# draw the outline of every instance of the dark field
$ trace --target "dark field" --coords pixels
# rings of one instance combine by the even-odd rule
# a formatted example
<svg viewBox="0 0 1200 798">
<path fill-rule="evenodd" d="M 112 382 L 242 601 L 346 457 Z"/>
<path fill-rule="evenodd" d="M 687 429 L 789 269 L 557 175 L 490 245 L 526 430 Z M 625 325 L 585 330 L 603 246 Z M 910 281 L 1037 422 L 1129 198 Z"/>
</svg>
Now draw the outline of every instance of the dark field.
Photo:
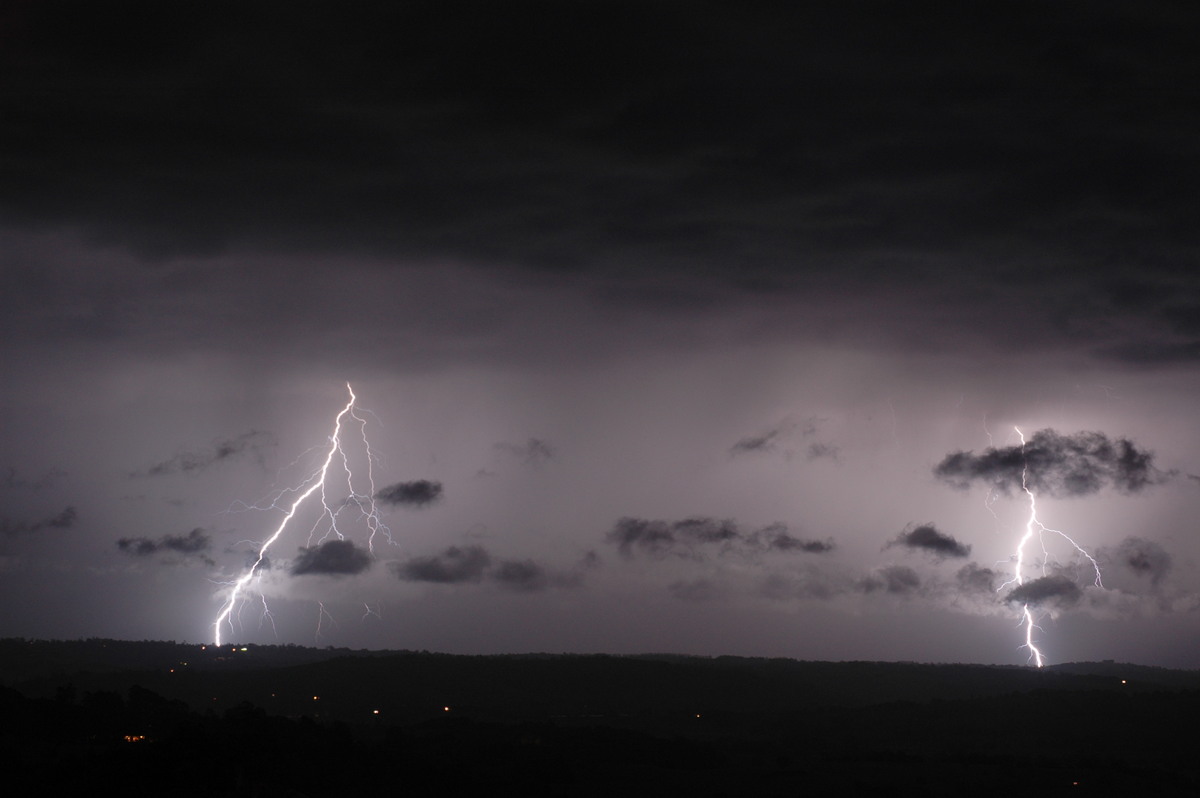
<svg viewBox="0 0 1200 798">
<path fill-rule="evenodd" d="M 1200 712 L 1200 673 L 1103 662 L 1034 668 L 863 662 L 834 663 L 725 657 L 563 655 L 471 656 L 266 646 L 216 648 L 157 642 L 0 640 L 0 699 L 4 768 L 14 786 L 46 794 L 115 787 L 125 795 L 301 796 L 384 790 L 399 795 L 790 795 L 916 793 L 927 795 L 1200 794 L 1195 728 Z"/>
</svg>

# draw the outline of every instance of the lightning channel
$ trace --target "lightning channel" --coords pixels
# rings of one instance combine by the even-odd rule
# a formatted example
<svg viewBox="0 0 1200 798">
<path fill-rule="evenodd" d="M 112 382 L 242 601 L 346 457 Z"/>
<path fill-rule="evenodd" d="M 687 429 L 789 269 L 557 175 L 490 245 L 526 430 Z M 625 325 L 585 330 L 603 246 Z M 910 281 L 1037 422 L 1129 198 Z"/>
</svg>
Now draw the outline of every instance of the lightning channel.
<svg viewBox="0 0 1200 798">
<path fill-rule="evenodd" d="M 1101 570 L 1096 559 L 1071 537 L 1061 530 L 1048 527 L 1038 518 L 1036 495 L 1029 485 L 1028 462 L 1024 460 L 1020 487 L 1028 499 L 1029 511 L 1024 532 L 1019 540 L 1015 552 L 1015 567 L 1014 578 L 1001 585 L 999 589 L 1003 590 L 1015 582 L 1019 586 L 1025 583 L 1026 548 L 1034 536 L 1038 538 L 1043 554 L 1040 568 L 1042 577 L 1046 575 L 1046 567 L 1049 557 L 1044 538 L 1045 533 L 1057 534 L 1073 546 L 1077 552 L 1090 562 L 1094 570 L 1096 586 L 1103 587 Z M 1030 658 L 1039 669 L 1044 666 L 1045 657 L 1034 641 L 1034 630 L 1038 628 L 1033 613 L 1027 601 L 1022 607 L 1021 625 L 1025 631 L 1025 647 L 1030 653 Z M 1023 460 L 1025 452 L 1026 440 L 1022 430 L 1013 426 L 1020 440 Z"/>
<path fill-rule="evenodd" d="M 256 558 L 245 573 L 234 581 L 226 583 L 229 589 L 225 600 L 212 624 L 214 643 L 221 646 L 223 627 L 233 627 L 235 614 L 240 615 L 242 599 L 261 570 L 271 547 L 285 532 L 304 503 L 316 494 L 322 511 L 308 532 L 308 543 L 322 542 L 333 536 L 341 540 L 345 537 L 338 525 L 341 513 L 349 506 L 356 506 L 369 531 L 368 547 L 373 555 L 376 537 L 381 534 L 391 543 L 390 531 L 382 521 L 374 498 L 376 491 L 373 471 L 375 456 L 370 447 L 366 432 L 366 421 L 356 408 L 357 397 L 348 382 L 349 400 L 336 415 L 327 450 L 319 468 L 296 487 L 284 489 L 273 495 L 268 508 L 254 505 L 252 509 L 272 509 L 284 511 L 283 517 L 272 533 L 258 548 Z M 354 477 L 348 456 L 342 447 L 343 426 L 347 418 L 357 423 L 366 450 L 368 493 L 354 491 Z M 334 461 L 339 455 L 350 491 L 349 498 L 332 507 L 327 494 L 327 478 Z M 274 628 L 274 620 L 263 596 L 264 619 L 269 618 Z M 320 632 L 320 621 L 327 613 L 322 605 L 318 620 L 318 636 Z"/>
</svg>

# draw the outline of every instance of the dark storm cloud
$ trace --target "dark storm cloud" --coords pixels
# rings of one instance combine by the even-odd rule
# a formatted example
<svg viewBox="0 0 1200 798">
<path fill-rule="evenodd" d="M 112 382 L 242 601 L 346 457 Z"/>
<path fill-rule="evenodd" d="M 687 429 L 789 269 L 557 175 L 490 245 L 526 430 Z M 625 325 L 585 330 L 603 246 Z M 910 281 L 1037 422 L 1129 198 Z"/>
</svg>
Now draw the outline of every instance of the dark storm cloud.
<svg viewBox="0 0 1200 798">
<path fill-rule="evenodd" d="M 390 567 L 400 580 L 454 584 L 466 582 L 478 582 L 483 579 L 484 573 L 491 563 L 491 556 L 483 547 L 476 545 L 462 547 L 451 546 L 436 556 L 414 558 L 402 563 L 395 563 Z"/>
<path fill-rule="evenodd" d="M 49 529 L 69 529 L 74 525 L 78 517 L 76 509 L 72 506 L 67 506 L 58 514 L 33 521 L 17 520 L 17 521 L 7 518 L 0 519 L 0 534 L 7 536 L 15 536 L 35 533 Z"/>
<path fill-rule="evenodd" d="M 635 551 L 658 558 L 670 555 L 697 558 L 702 558 L 705 550 L 723 553 L 736 551 L 746 553 L 768 551 L 824 553 L 832 550 L 834 546 L 831 540 L 822 541 L 797 538 L 790 535 L 785 524 L 773 524 L 753 532 L 743 532 L 734 521 L 728 519 L 720 520 L 707 517 L 696 517 L 675 521 L 651 520 L 626 517 L 619 519 L 606 536 L 606 540 L 616 545 L 624 557 L 632 557 Z"/>
<path fill-rule="evenodd" d="M 519 461 L 524 465 L 534 468 L 538 468 L 555 458 L 556 453 L 554 447 L 548 442 L 542 439 L 532 437 L 520 444 L 505 442 L 498 443 L 493 446 L 495 450 Z"/>
<path fill-rule="evenodd" d="M 1035 579 L 1013 588 L 1004 598 L 1005 602 L 1015 604 L 1029 604 L 1037 606 L 1067 609 L 1077 604 L 1083 596 L 1083 590 L 1072 580 L 1063 574 L 1054 574 Z"/>
<path fill-rule="evenodd" d="M 1138 576 L 1148 578 L 1152 585 L 1158 585 L 1172 568 L 1172 557 L 1159 543 L 1139 537 L 1128 537 L 1111 549 L 1103 549 L 1097 555 L 1109 562 L 1122 566 Z"/>
<path fill-rule="evenodd" d="M 991 594 L 995 593 L 995 580 L 998 574 L 993 569 L 982 567 L 973 562 L 965 565 L 956 572 L 955 579 L 958 586 L 962 591 L 968 593 Z"/>
<path fill-rule="evenodd" d="M 444 493 L 442 483 L 428 480 L 415 480 L 417 481 L 401 482 L 382 488 L 375 494 L 375 498 L 380 501 L 395 506 L 403 506 L 421 508 L 428 506 L 440 500 Z"/>
<path fill-rule="evenodd" d="M 931 522 L 908 528 L 900 533 L 895 539 L 886 544 L 885 548 L 900 547 L 928 552 L 939 558 L 949 557 L 954 558 L 964 558 L 970 555 L 971 546 L 958 541 L 951 535 L 941 532 Z"/>
<path fill-rule="evenodd" d="M 1155 468 L 1153 452 L 1140 449 L 1126 438 L 1110 439 L 1105 433 L 1085 431 L 1064 436 L 1052 429 L 1043 429 L 1033 434 L 1025 444 L 998 448 L 989 447 L 977 455 L 972 451 L 959 451 L 947 455 L 933 470 L 935 476 L 956 488 L 965 489 L 974 483 L 981 483 L 1009 493 L 1021 490 L 1023 474 L 1027 485 L 1033 491 L 1059 497 L 1086 496 L 1109 486 L 1125 493 L 1135 493 L 1168 480 L 1174 475 Z"/>
<path fill-rule="evenodd" d="M 210 548 L 210 537 L 200 528 L 195 528 L 185 535 L 165 535 L 157 539 L 142 537 L 130 537 L 118 539 L 115 545 L 124 553 L 139 557 L 147 557 L 161 553 L 167 553 L 199 557 L 210 563 L 210 559 L 201 555 Z"/>
<path fill-rule="evenodd" d="M 193 474 L 201 472 L 214 465 L 246 455 L 251 456 L 262 463 L 264 448 L 274 444 L 273 436 L 262 431 L 251 430 L 231 439 L 216 442 L 211 448 L 202 450 L 183 452 L 140 472 L 134 472 L 133 476 L 162 476 L 176 473 Z"/>
<path fill-rule="evenodd" d="M 369 569 L 373 561 L 370 553 L 356 546 L 352 541 L 333 539 L 314 547 L 301 547 L 290 569 L 292 575 L 324 574 L 329 575 L 354 575 L 362 573 Z"/>
<path fill-rule="evenodd" d="M 806 298 L 808 314 L 782 305 L 777 329 L 941 346 L 960 330 L 997 348 L 1067 345 L 1141 363 L 1200 358 L 1190 260 L 1197 234 L 1200 113 L 1190 95 L 1200 70 L 1185 6 L 1160 3 L 1129 16 L 1117 3 L 1077 7 L 992 1 L 935 17 L 889 3 L 705 5 L 677 2 L 556 4 L 513 0 L 504 4 L 374 3 L 133 5 L 28 3 L 21 32 L 6 39 L 0 146 L 8 157 L 0 187 L 0 223 L 17 230 L 76 231 L 86 240 L 162 262 L 243 250 L 381 255 L 397 284 L 406 285 L 399 261 L 482 263 L 536 282 L 576 274 L 605 308 L 710 320 L 723 309 L 776 307 L 781 298 Z M 207 332 L 240 342 L 303 302 L 270 273 L 239 274 L 251 297 L 276 286 L 293 302 L 236 304 L 201 266 L 152 276 L 133 266 L 93 281 L 60 281 L 22 263 L 0 276 L 0 322 L 5 333 L 57 339 L 130 339 L 151 328 L 157 341 L 187 341 L 192 331 L 172 300 L 183 295 L 230 309 Z M 1143 289 L 1095 292 L 1129 273 Z M 911 304 L 877 302 L 898 289 L 913 297 Z M 870 314 L 846 303 L 865 293 Z M 964 255 L 986 268 L 961 269 Z"/>
<path fill-rule="evenodd" d="M 920 588 L 921 580 L 917 573 L 910 567 L 893 565 L 879 568 L 859 581 L 858 588 L 865 593 L 872 593 L 882 591 L 893 594 L 906 594 L 914 592 Z"/>
</svg>

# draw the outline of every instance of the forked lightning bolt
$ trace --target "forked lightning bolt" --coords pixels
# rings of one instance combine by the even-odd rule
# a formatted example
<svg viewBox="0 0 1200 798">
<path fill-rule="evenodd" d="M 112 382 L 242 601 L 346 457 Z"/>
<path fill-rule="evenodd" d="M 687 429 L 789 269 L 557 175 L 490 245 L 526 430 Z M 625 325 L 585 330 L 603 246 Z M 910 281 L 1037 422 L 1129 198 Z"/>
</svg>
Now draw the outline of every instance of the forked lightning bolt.
<svg viewBox="0 0 1200 798">
<path fill-rule="evenodd" d="M 380 519 L 375 503 L 375 488 L 372 462 L 374 458 L 366 434 L 366 420 L 356 412 L 356 396 L 348 383 L 349 400 L 336 416 L 328 450 L 320 467 L 299 485 L 276 494 L 268 509 L 283 510 L 284 516 L 272 534 L 259 546 L 256 559 L 245 574 L 229 584 L 228 595 L 213 623 L 214 643 L 221 645 L 223 626 L 233 624 L 232 617 L 252 582 L 259 573 L 270 548 L 283 534 L 303 504 L 312 496 L 318 495 L 322 512 L 309 531 L 308 540 L 309 545 L 324 521 L 329 525 L 317 541 L 324 541 L 331 535 L 345 539 L 338 527 L 338 516 L 345 507 L 353 505 L 359 509 L 369 531 L 368 548 L 373 554 L 376 536 L 382 532 L 391 542 L 390 532 Z M 358 422 L 366 455 L 368 492 L 364 494 L 355 491 L 349 457 L 342 446 L 342 426 L 347 417 Z M 351 491 L 349 497 L 337 507 L 331 506 L 326 493 L 327 477 L 334 460 L 339 456 Z M 264 617 L 273 620 L 263 597 Z M 322 616 L 327 614 L 322 605 L 318 619 L 318 635 Z M 289 505 L 282 497 L 295 494 Z"/>
<path fill-rule="evenodd" d="M 1018 586 L 1024 584 L 1025 550 L 1028 543 L 1036 534 L 1042 543 L 1043 559 L 1041 564 L 1042 576 L 1046 575 L 1046 564 L 1049 554 L 1045 547 L 1043 535 L 1047 532 L 1057 534 L 1067 541 L 1085 558 L 1090 562 L 1095 572 L 1095 585 L 1103 587 L 1099 564 L 1085 549 L 1063 531 L 1045 526 L 1039 519 L 1037 513 L 1036 497 L 1028 483 L 1028 462 L 1023 465 L 1022 476 L 1022 490 L 1029 499 L 1029 513 L 1024 532 L 1017 546 L 1015 554 L 1015 574 L 1013 579 L 1001 585 L 1000 590 L 1005 589 L 1015 581 Z M 1029 650 L 1031 658 L 1040 669 L 1044 663 L 1044 655 L 1034 642 L 1034 631 L 1037 627 L 1029 603 L 1024 603 L 1022 609 L 1022 624 L 1025 630 L 1025 640 L 1024 647 Z M 1024 454 L 1026 440 L 1021 430 L 1013 426 L 1021 442 L 1022 453 Z"/>
</svg>

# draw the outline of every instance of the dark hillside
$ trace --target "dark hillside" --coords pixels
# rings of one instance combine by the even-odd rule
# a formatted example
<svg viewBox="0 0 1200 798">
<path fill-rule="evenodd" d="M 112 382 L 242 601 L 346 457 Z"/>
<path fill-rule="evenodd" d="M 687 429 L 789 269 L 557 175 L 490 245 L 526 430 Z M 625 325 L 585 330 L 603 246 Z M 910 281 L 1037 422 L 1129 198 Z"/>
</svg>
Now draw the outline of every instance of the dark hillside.
<svg viewBox="0 0 1200 798">
<path fill-rule="evenodd" d="M 1074 664 L 1051 669 L 865 662 L 833 663 L 727 657 L 562 655 L 470 656 L 279 647 L 215 648 L 166 643 L 0 641 L 3 764 L 19 786 L 72 792 L 110 778 L 132 789 L 170 795 L 314 795 L 394 787 L 409 795 L 444 795 L 453 792 L 536 795 L 678 794 L 725 795 L 846 794 L 910 788 L 929 795 L 1039 795 L 1071 789 L 1080 794 L 1197 794 L 1200 776 L 1191 736 L 1179 733 L 1200 716 L 1200 674 L 1106 663 Z"/>
</svg>

